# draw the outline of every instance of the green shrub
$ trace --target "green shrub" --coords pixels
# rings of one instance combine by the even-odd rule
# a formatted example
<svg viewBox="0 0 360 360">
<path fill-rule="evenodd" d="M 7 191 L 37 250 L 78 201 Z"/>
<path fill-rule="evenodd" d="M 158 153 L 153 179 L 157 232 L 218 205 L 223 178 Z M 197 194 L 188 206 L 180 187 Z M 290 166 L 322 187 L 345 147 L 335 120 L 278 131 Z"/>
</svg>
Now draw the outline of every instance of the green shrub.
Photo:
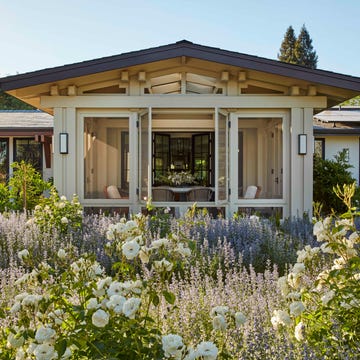
<svg viewBox="0 0 360 360">
<path fill-rule="evenodd" d="M 23 161 L 19 162 L 15 162 L 11 165 L 14 170 L 13 174 L 9 181 L 9 192 L 12 210 L 32 210 L 41 198 L 44 191 L 50 188 L 50 184 L 43 180 L 40 173 L 36 171 L 32 165 Z"/>
<path fill-rule="evenodd" d="M 10 195 L 9 190 L 7 185 L 3 183 L 0 183 L 0 212 L 3 212 L 8 210 L 11 208 L 11 204 L 9 199 L 10 197 Z"/>
<path fill-rule="evenodd" d="M 352 184 L 355 180 L 352 176 L 349 170 L 352 166 L 348 162 L 345 148 L 335 156 L 334 160 L 323 159 L 318 156 L 314 157 L 313 201 L 322 204 L 322 210 L 325 214 L 329 214 L 333 211 L 340 214 L 347 210 L 344 204 L 335 194 L 333 190 L 337 185 Z M 354 201 L 359 200 L 359 191 L 357 190 L 354 196 Z"/>
</svg>

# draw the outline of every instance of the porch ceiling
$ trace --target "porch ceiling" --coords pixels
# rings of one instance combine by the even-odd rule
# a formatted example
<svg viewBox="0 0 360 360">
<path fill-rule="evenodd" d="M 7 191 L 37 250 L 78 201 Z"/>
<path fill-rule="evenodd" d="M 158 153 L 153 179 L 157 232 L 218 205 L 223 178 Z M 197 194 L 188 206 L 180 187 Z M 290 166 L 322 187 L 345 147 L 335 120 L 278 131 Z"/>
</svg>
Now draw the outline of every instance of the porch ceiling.
<svg viewBox="0 0 360 360">
<path fill-rule="evenodd" d="M 238 81 L 240 85 L 246 82 L 246 87 L 269 89 L 269 93 L 287 94 L 289 88 L 297 85 L 300 89 L 300 93 L 312 85 L 316 87 L 316 94 L 328 97 L 328 107 L 360 94 L 360 78 L 317 69 L 311 69 L 300 66 L 254 56 L 196 44 L 184 40 L 172 44 L 83 62 L 6 77 L 0 79 L 0 88 L 12 95 L 41 109 L 40 96 L 49 95 L 51 86 L 56 85 L 61 90 L 70 86 L 83 87 L 94 84 L 107 82 L 107 86 L 121 86 L 130 80 L 122 79 L 122 71 L 126 72 L 130 78 L 137 76 L 139 72 L 145 72 L 146 76 L 151 75 L 151 85 L 152 93 L 180 93 L 182 84 L 178 74 L 186 74 L 186 79 L 188 83 L 189 93 L 214 93 L 216 89 L 216 82 L 223 81 L 222 76 L 224 72 L 229 75 L 229 81 Z M 246 80 L 240 79 L 240 73 L 246 73 Z M 53 109 L 42 109 L 49 112 Z"/>
</svg>

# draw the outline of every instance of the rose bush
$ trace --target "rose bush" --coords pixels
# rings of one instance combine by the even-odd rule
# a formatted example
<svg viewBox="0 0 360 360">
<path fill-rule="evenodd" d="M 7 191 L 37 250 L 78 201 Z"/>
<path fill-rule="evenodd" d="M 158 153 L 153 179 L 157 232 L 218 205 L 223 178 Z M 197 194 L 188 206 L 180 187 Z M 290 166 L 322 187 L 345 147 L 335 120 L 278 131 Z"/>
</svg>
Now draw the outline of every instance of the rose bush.
<svg viewBox="0 0 360 360">
<path fill-rule="evenodd" d="M 90 254 L 76 258 L 74 249 L 70 246 L 58 250 L 56 258 L 51 266 L 44 261 L 37 267 L 26 249 L 20 252 L 19 256 L 26 267 L 32 270 L 21 277 L 15 282 L 20 291 L 14 298 L 11 308 L 3 314 L 11 325 L 1 330 L 0 351 L 2 359 L 35 359 L 39 360 L 56 359 L 161 359 L 165 357 L 172 359 L 216 359 L 218 351 L 216 345 L 211 342 L 202 341 L 195 349 L 185 347 L 179 335 L 161 334 L 155 319 L 150 316 L 150 309 L 156 308 L 163 297 L 170 306 L 175 303 L 174 294 L 169 291 L 167 284 L 176 263 L 190 255 L 189 240 L 175 236 L 151 241 L 145 238 L 143 229 L 146 219 L 140 215 L 129 221 L 123 219 L 118 223 L 110 226 L 107 234 L 108 242 L 105 249 L 110 253 L 116 252 L 121 261 L 114 265 L 114 276 L 108 276 L 101 265 Z M 145 280 L 143 276 L 144 272 L 149 273 Z"/>
<path fill-rule="evenodd" d="M 272 319 L 273 326 L 277 329 L 282 328 L 289 332 L 292 327 L 293 335 L 298 341 L 305 342 L 314 347 L 322 358 L 345 358 L 350 359 L 358 357 L 360 346 L 360 247 L 360 237 L 354 223 L 354 217 L 360 215 L 351 203 L 355 190 L 355 184 L 334 188 L 336 193 L 343 201 L 348 211 L 339 218 L 332 216 L 317 220 L 314 225 L 314 234 L 321 245 L 317 247 L 306 246 L 303 250 L 298 251 L 297 263 L 293 267 L 288 276 L 279 279 L 279 283 L 282 293 L 289 301 L 289 310 L 275 310 Z"/>
</svg>

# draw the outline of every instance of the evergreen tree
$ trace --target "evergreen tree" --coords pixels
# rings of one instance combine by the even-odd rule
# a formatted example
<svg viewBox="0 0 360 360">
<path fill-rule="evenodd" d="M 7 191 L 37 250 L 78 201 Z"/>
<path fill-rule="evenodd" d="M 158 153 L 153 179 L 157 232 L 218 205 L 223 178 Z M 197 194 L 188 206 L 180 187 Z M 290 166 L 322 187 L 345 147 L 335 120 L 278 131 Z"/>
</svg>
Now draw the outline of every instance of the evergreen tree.
<svg viewBox="0 0 360 360">
<path fill-rule="evenodd" d="M 16 98 L 0 90 L 0 110 L 28 110 L 35 109 L 35 108 Z"/>
<path fill-rule="evenodd" d="M 304 24 L 300 32 L 295 44 L 295 56 L 297 60 L 297 64 L 305 66 L 316 70 L 318 58 L 315 50 L 313 50 L 312 41 L 308 32 Z"/>
<path fill-rule="evenodd" d="M 312 40 L 304 24 L 299 35 L 296 39 L 292 25 L 288 28 L 283 39 L 278 57 L 279 60 L 289 63 L 301 65 L 314 69 L 317 67 L 317 63 L 318 59 L 317 55 L 312 45 Z"/>
<path fill-rule="evenodd" d="M 280 53 L 278 53 L 278 58 L 279 60 L 284 62 L 296 64 L 297 60 L 295 56 L 295 47 L 296 39 L 293 27 L 289 26 L 286 32 L 280 48 Z"/>
</svg>

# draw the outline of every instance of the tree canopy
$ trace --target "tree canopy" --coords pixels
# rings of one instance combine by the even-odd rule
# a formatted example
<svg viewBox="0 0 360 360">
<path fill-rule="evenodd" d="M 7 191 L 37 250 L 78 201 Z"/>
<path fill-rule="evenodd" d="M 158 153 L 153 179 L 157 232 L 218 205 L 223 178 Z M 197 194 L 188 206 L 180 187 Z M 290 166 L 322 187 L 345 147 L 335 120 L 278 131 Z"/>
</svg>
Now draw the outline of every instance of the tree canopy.
<svg viewBox="0 0 360 360">
<path fill-rule="evenodd" d="M 318 57 L 315 50 L 313 49 L 312 40 L 304 24 L 303 25 L 297 38 L 296 38 L 293 27 L 289 26 L 286 32 L 283 40 L 281 44 L 280 51 L 278 54 L 278 59 L 281 61 L 304 66 L 314 69 L 316 69 L 317 65 Z"/>
<path fill-rule="evenodd" d="M 31 110 L 35 108 L 30 105 L 29 105 L 22 101 L 0 90 L 0 109 L 3 110 Z"/>
</svg>

